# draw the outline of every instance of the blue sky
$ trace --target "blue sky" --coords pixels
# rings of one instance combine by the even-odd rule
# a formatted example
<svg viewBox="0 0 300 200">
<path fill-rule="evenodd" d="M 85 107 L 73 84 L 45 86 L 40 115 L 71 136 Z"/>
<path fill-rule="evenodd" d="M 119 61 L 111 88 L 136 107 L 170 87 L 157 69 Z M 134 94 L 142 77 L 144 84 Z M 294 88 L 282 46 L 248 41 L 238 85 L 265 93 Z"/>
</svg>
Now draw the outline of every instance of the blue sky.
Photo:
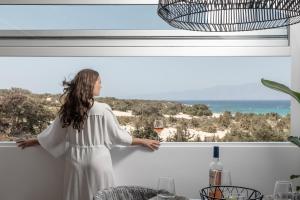
<svg viewBox="0 0 300 200">
<path fill-rule="evenodd" d="M 268 58 L 260 57 L 162 57 L 109 57 L 87 58 L 47 58 L 49 57 L 37 58 L 0 58 L 0 69 L 1 67 L 0 82 L 1 88 L 20 87 L 31 90 L 32 92 L 39 93 L 49 92 L 50 93 L 62 93 L 61 82 L 65 76 L 68 79 L 72 78 L 78 70 L 85 68 L 91 68 L 97 70 L 101 77 L 103 85 L 102 96 L 113 96 L 123 98 L 128 98 L 141 96 L 145 94 L 151 94 L 191 90 L 198 90 L 223 85 L 241 85 L 251 83 L 255 83 L 259 84 L 260 79 L 264 78 L 279 81 L 289 85 L 290 77 L 290 58 L 283 57 L 279 58 L 272 57 Z"/>
<path fill-rule="evenodd" d="M 157 6 L 153 5 L 96 5 L 89 6 L 87 5 L 83 6 L 77 5 L 46 5 L 42 6 L 36 5 L 0 5 L 0 29 L 174 29 L 173 27 L 169 26 L 162 20 L 159 17 L 156 13 Z"/>
<path fill-rule="evenodd" d="M 121 98 L 138 98 L 153 94 L 173 92 L 180 92 L 190 90 L 198 90 L 227 85 L 259 84 L 261 77 L 282 82 L 289 85 L 290 79 L 290 58 L 284 57 L 252 57 L 248 58 L 244 57 L 172 57 L 110 57 L 88 58 L 2 58 L 0 60 L 0 88 L 19 87 L 28 89 L 36 93 L 62 93 L 61 83 L 64 77 L 71 78 L 81 69 L 87 67 L 95 69 L 100 73 L 103 84 L 102 96 L 113 96 Z M 0 6 L 0 29 L 173 29 L 156 15 L 156 6 L 151 5 L 145 6 Z M 185 99 L 190 98 L 185 95 Z"/>
</svg>

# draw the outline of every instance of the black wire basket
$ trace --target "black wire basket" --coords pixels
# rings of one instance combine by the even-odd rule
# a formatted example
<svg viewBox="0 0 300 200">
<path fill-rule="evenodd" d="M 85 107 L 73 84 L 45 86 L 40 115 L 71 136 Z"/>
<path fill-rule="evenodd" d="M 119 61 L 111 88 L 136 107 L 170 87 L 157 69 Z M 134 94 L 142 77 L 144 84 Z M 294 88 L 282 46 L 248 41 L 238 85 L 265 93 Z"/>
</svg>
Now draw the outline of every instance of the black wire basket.
<svg viewBox="0 0 300 200">
<path fill-rule="evenodd" d="M 203 188 L 200 191 L 200 195 L 202 200 L 262 200 L 264 195 L 260 192 L 254 189 L 244 187 L 236 186 L 224 186 L 220 185 L 222 186 L 211 186 Z M 234 197 L 233 198 L 234 195 L 238 195 Z M 239 197 L 243 197 L 244 198 L 239 198 Z"/>
</svg>

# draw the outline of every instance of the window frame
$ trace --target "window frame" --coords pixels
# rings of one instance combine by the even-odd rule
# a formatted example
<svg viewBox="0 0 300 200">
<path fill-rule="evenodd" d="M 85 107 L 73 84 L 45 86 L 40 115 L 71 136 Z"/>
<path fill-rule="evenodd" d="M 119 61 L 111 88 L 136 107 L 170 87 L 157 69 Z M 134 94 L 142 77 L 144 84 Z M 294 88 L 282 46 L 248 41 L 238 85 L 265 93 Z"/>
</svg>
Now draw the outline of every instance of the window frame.
<svg viewBox="0 0 300 200">
<path fill-rule="evenodd" d="M 236 33 L 212 33 L 194 32 L 183 30 L 0 30 L 0 56 L 28 56 L 37 57 L 41 56 L 45 57 L 49 56 L 53 57 L 90 56 L 169 56 L 290 56 L 289 35 L 289 30 L 275 29 L 268 31 L 259 31 Z"/>
</svg>

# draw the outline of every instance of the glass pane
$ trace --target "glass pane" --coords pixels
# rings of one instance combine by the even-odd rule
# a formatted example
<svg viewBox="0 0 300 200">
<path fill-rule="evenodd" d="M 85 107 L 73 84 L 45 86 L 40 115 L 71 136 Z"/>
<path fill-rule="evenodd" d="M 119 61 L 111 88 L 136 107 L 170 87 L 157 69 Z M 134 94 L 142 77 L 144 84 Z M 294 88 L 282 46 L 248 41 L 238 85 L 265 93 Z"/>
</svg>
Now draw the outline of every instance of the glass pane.
<svg viewBox="0 0 300 200">
<path fill-rule="evenodd" d="M 102 88 L 99 96 L 95 97 L 97 101 L 108 103 L 112 108 L 122 126 L 135 136 L 153 139 L 157 136 L 152 127 L 153 120 L 161 117 L 164 121 L 164 126 L 159 138 L 163 141 L 181 141 L 185 142 L 200 141 L 285 141 L 290 132 L 290 96 L 277 92 L 263 86 L 260 82 L 261 78 L 272 80 L 290 85 L 290 73 L 291 59 L 287 57 L 150 57 L 130 57 L 58 58 L 54 57 L 10 58 L 0 57 L 1 69 L 0 80 L 1 90 L 0 101 L 3 106 L 1 111 L 0 137 L 2 141 L 13 140 L 20 137 L 33 137 L 47 127 L 47 122 L 52 120 L 61 104 L 58 100 L 59 95 L 62 94 L 62 80 L 66 77 L 68 81 L 73 78 L 76 73 L 87 66 L 99 72 L 101 79 Z M 27 114 L 20 114 L 19 109 L 26 109 Z M 28 119 L 40 119 L 29 122 Z M 39 112 L 28 112 L 34 110 Z M 16 117 L 20 120 L 15 121 Z"/>
<path fill-rule="evenodd" d="M 24 30 L 59 29 L 96 29 L 103 30 L 107 29 L 112 30 L 116 30 L 120 29 L 125 30 L 178 30 L 168 24 L 157 15 L 157 5 L 0 5 L 0 30 Z M 263 31 L 268 32 L 268 29 Z"/>
<path fill-rule="evenodd" d="M 0 5 L 0 29 L 80 29 L 126 29 L 130 30 L 141 29 L 158 29 L 165 30 L 174 29 L 163 21 L 156 13 L 157 5 Z"/>
</svg>

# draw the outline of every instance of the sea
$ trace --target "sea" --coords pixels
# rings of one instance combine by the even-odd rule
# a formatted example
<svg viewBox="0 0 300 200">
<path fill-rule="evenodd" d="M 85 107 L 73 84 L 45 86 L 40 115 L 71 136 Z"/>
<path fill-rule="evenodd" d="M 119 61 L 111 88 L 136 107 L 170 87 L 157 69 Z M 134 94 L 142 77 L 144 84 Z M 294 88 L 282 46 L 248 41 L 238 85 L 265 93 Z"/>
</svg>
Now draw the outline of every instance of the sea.
<svg viewBox="0 0 300 200">
<path fill-rule="evenodd" d="M 288 100 L 178 100 L 177 102 L 190 105 L 199 104 L 204 104 L 208 106 L 213 113 L 222 113 L 225 111 L 229 111 L 232 113 L 240 112 L 243 113 L 249 113 L 264 114 L 274 112 L 272 113 L 277 113 L 282 116 L 285 116 L 290 113 L 290 106 L 291 102 Z"/>
</svg>

